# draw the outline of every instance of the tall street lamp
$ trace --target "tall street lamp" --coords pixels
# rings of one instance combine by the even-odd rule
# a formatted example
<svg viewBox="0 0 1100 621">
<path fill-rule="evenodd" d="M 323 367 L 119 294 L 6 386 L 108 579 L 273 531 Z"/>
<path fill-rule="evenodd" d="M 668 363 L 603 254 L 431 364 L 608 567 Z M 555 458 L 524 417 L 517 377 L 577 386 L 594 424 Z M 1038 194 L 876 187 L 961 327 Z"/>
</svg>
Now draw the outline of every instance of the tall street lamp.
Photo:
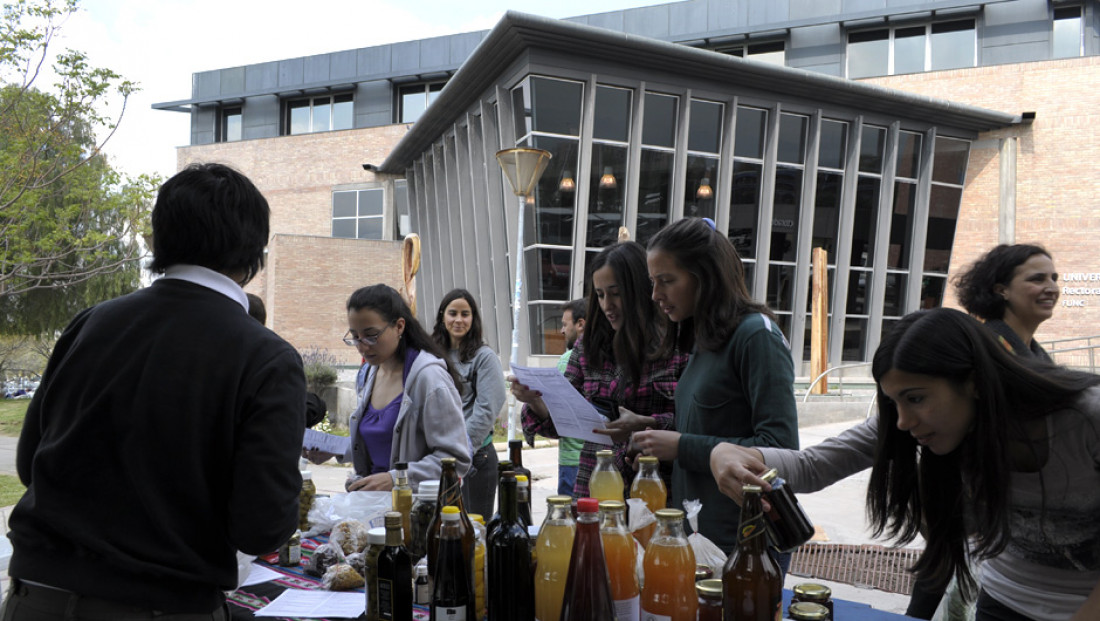
<svg viewBox="0 0 1100 621">
<path fill-rule="evenodd" d="M 551 155 L 548 151 L 530 148 L 514 148 L 497 151 L 496 158 L 518 199 L 518 221 L 517 242 L 515 258 L 515 275 L 513 309 L 513 323 L 510 366 L 519 365 L 519 338 L 520 312 L 523 284 L 523 249 L 524 215 L 527 197 L 532 193 L 549 162 Z M 509 415 L 508 436 L 509 441 L 517 438 L 516 430 L 519 424 L 519 402 L 514 402 Z"/>
</svg>

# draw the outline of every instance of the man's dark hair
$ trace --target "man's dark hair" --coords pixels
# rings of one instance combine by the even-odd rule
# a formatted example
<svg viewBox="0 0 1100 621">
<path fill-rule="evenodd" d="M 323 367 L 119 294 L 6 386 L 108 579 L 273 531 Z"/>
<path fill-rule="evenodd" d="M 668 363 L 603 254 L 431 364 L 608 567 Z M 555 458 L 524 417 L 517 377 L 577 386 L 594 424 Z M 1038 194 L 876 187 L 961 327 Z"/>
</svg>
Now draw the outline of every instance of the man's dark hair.
<svg viewBox="0 0 1100 621">
<path fill-rule="evenodd" d="M 152 214 L 153 242 L 153 259 L 149 270 L 159 274 L 175 264 L 195 264 L 221 273 L 241 272 L 245 282 L 251 280 L 264 266 L 264 249 L 268 242 L 270 210 L 266 199 L 246 176 L 221 163 L 191 164 L 161 186 Z"/>
<path fill-rule="evenodd" d="M 258 295 L 251 293 L 245 293 L 248 301 L 248 314 L 262 324 L 266 324 L 266 308 L 264 302 Z"/>
<path fill-rule="evenodd" d="M 562 304 L 561 309 L 563 313 L 566 311 L 570 311 L 574 323 L 586 319 L 586 298 L 578 298 Z"/>
</svg>

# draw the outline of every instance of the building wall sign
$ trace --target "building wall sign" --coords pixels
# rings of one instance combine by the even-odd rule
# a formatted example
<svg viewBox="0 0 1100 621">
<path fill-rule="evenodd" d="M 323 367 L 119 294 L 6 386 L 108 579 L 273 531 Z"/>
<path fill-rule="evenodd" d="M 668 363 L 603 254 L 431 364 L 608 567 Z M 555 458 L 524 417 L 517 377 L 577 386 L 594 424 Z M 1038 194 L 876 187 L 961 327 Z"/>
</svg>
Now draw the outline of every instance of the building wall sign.
<svg viewBox="0 0 1100 621">
<path fill-rule="evenodd" d="M 1073 273 L 1063 274 L 1061 278 L 1064 285 L 1061 290 L 1061 306 L 1067 308 L 1082 308 L 1087 306 L 1088 297 L 1072 297 L 1067 299 L 1067 296 L 1100 296 L 1100 272 L 1094 273 Z"/>
</svg>

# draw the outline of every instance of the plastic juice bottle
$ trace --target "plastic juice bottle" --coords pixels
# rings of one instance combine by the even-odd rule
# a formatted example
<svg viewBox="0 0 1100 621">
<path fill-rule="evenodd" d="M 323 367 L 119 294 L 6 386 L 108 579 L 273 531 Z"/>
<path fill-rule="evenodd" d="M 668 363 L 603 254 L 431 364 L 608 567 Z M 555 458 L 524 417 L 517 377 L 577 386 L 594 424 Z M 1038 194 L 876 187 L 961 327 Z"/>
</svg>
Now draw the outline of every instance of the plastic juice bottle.
<svg viewBox="0 0 1100 621">
<path fill-rule="evenodd" d="M 656 512 L 657 528 L 646 550 L 644 558 L 644 584 L 641 601 L 642 617 L 656 621 L 696 621 L 698 603 L 694 579 L 696 568 L 695 556 L 684 534 L 683 526 L 684 512 L 676 509 L 662 509 Z"/>
<path fill-rule="evenodd" d="M 636 544 L 625 524 L 625 503 L 617 501 L 601 501 L 599 505 L 600 515 L 600 531 L 604 554 L 610 579 L 612 597 L 614 601 L 616 618 L 620 621 L 637 621 L 640 617 L 640 591 L 636 569 Z"/>
<path fill-rule="evenodd" d="M 601 450 L 596 453 L 597 463 L 589 481 L 589 495 L 598 500 L 611 500 L 624 501 L 624 482 L 622 477 L 613 462 L 614 453 L 610 450 Z"/>
<path fill-rule="evenodd" d="M 487 613 L 486 598 L 487 569 L 486 564 L 486 532 L 483 515 L 478 514 L 469 514 L 474 524 L 475 532 L 474 571 L 475 605 L 476 619 L 484 619 Z"/>
<path fill-rule="evenodd" d="M 397 462 L 396 467 L 396 482 L 391 492 L 392 496 L 392 509 L 401 513 L 404 545 L 408 548 L 412 542 L 411 511 L 413 500 L 413 493 L 408 481 L 407 472 L 407 462 Z"/>
<path fill-rule="evenodd" d="M 501 518 L 498 528 L 490 534 L 487 547 L 488 561 L 488 577 L 487 592 L 489 621 L 532 621 L 534 617 L 534 590 L 528 534 L 518 515 L 515 474 L 507 471 L 502 478 L 499 491 Z"/>
<path fill-rule="evenodd" d="M 536 541 L 537 563 L 535 583 L 536 617 L 537 621 L 558 621 L 560 617 L 576 527 L 571 510 L 572 499 L 568 496 L 552 496 L 547 499 L 548 510 Z"/>
<path fill-rule="evenodd" d="M 597 511 L 599 502 L 592 498 L 578 499 L 577 533 L 573 541 L 560 621 L 603 621 L 617 619 L 615 605 L 611 593 L 610 581 L 602 547 Z"/>
<path fill-rule="evenodd" d="M 475 598 L 472 588 L 473 582 L 470 575 L 471 562 L 463 555 L 461 517 L 459 509 L 453 506 L 447 506 L 442 509 L 442 527 L 439 542 L 437 569 L 431 601 L 431 619 L 435 621 L 473 621 L 475 613 Z"/>
<path fill-rule="evenodd" d="M 630 497 L 644 500 L 650 511 L 655 512 L 666 507 L 667 497 L 667 490 L 658 470 L 659 463 L 657 457 L 647 456 L 638 458 L 641 468 L 639 473 L 633 481 L 630 492 Z M 652 524 L 635 531 L 633 535 L 645 549 L 656 528 L 656 524 Z"/>
</svg>

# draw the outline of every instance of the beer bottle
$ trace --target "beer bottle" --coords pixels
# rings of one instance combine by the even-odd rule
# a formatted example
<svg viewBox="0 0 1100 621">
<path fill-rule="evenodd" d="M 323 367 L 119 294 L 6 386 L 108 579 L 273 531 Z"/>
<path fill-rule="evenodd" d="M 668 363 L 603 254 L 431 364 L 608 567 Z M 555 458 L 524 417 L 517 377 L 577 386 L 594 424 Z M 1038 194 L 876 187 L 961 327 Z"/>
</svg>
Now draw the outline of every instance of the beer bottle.
<svg viewBox="0 0 1100 621">
<path fill-rule="evenodd" d="M 763 512 L 760 486 L 746 484 L 743 488 L 744 501 L 741 511 L 738 545 L 727 560 L 723 570 L 723 620 L 728 621 L 779 621 L 782 617 L 782 585 L 779 567 L 767 552 L 766 519 Z"/>
<path fill-rule="evenodd" d="M 531 567 L 531 556 L 527 531 L 519 519 L 515 475 L 509 471 L 502 477 L 499 491 L 501 520 L 497 528 L 488 537 L 488 621 L 534 621 L 534 588 Z"/>
<path fill-rule="evenodd" d="M 599 501 L 593 498 L 578 499 L 577 529 L 573 544 L 561 613 L 560 621 L 601 621 L 617 618 L 599 527 Z"/>
<path fill-rule="evenodd" d="M 431 601 L 430 617 L 432 621 L 474 621 L 475 617 L 475 597 L 472 587 L 473 582 L 470 575 L 471 563 L 464 555 L 462 547 L 462 530 L 460 522 L 461 517 L 459 509 L 453 505 L 442 508 L 442 524 L 437 561 L 437 569 Z"/>
<path fill-rule="evenodd" d="M 402 520 L 401 512 L 391 511 L 385 514 L 386 544 L 378 558 L 377 564 L 378 582 L 377 586 L 379 619 L 383 621 L 412 621 L 413 596 L 412 583 L 412 561 L 403 545 Z"/>
</svg>

